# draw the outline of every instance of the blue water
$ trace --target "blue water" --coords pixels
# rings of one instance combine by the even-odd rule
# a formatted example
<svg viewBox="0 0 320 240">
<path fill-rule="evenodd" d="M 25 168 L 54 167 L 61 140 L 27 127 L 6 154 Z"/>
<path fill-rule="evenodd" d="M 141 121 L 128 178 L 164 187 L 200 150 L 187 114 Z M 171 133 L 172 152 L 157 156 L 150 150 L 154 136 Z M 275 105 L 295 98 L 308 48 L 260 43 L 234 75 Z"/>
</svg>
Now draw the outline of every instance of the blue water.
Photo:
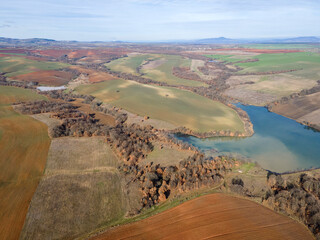
<svg viewBox="0 0 320 240">
<path fill-rule="evenodd" d="M 320 133 L 295 121 L 274 113 L 270 112 L 264 107 L 248 106 L 237 104 L 237 107 L 241 108 L 247 112 L 253 124 L 255 133 L 252 137 L 243 138 L 221 137 L 217 137 L 204 139 L 200 139 L 192 136 L 180 135 L 175 135 L 178 139 L 185 141 L 197 147 L 201 150 L 206 150 L 215 149 L 222 153 L 236 153 L 249 158 L 259 163 L 259 165 L 266 169 L 279 172 L 307 169 L 314 167 L 320 167 Z"/>
</svg>

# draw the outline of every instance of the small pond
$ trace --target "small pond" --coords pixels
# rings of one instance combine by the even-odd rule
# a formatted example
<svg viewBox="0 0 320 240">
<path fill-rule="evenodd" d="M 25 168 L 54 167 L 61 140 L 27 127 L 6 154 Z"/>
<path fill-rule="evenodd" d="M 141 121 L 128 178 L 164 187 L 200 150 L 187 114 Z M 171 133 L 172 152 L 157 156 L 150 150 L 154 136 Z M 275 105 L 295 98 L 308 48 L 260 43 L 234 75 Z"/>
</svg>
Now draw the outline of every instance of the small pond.
<svg viewBox="0 0 320 240">
<path fill-rule="evenodd" d="M 45 86 L 40 86 L 36 88 L 40 91 L 50 91 L 59 90 L 63 90 L 67 88 L 64 86 L 53 87 Z"/>
</svg>

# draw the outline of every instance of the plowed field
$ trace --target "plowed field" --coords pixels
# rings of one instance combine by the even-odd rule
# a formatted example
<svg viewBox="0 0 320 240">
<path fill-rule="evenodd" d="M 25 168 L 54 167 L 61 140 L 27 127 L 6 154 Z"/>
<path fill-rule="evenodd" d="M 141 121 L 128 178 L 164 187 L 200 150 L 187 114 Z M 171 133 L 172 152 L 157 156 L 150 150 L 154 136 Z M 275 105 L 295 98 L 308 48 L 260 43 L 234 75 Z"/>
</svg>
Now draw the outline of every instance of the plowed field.
<svg viewBox="0 0 320 240">
<path fill-rule="evenodd" d="M 113 239 L 211 239 L 271 239 L 313 239 L 311 233 L 302 225 L 289 218 L 278 214 L 256 203 L 242 199 L 223 194 L 211 194 L 189 201 L 169 210 L 138 222 L 114 228 L 98 236 L 91 238 L 96 240 Z"/>
<path fill-rule="evenodd" d="M 73 78 L 73 74 L 70 72 L 58 71 L 54 70 L 50 70 L 48 71 L 41 71 L 24 74 L 13 77 L 14 79 L 22 81 L 29 81 L 38 82 L 41 84 L 52 86 L 60 86 L 68 83 Z"/>
</svg>

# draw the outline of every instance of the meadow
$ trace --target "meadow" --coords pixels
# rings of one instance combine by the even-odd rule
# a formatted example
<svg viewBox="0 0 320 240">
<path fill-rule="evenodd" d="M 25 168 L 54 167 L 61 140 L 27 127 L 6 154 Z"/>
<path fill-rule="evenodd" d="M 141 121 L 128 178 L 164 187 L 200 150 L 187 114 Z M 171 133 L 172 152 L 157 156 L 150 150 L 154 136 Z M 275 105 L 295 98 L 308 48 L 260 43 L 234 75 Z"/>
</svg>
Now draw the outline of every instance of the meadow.
<svg viewBox="0 0 320 240">
<path fill-rule="evenodd" d="M 254 57 L 260 61 L 253 62 L 241 63 L 237 63 L 236 65 L 244 69 L 239 73 L 248 72 L 262 72 L 275 71 L 290 70 L 295 69 L 299 71 L 289 73 L 298 76 L 302 76 L 314 79 L 319 78 L 320 74 L 320 54 L 316 53 L 306 52 L 297 52 L 295 53 L 283 53 L 261 54 Z"/>
<path fill-rule="evenodd" d="M 93 95 L 102 101 L 124 109 L 130 112 L 135 113 L 141 116 L 148 116 L 151 118 L 162 120 L 170 123 L 176 126 L 184 126 L 192 130 L 199 132 L 205 132 L 217 130 L 227 130 L 244 132 L 244 128 L 243 123 L 236 112 L 232 109 L 221 103 L 184 90 L 166 87 L 153 86 L 141 84 L 131 81 L 121 80 L 119 79 L 95 84 L 80 86 L 75 90 L 80 93 Z"/>
<path fill-rule="evenodd" d="M 285 43 L 281 44 L 243 44 L 240 46 L 244 48 L 263 49 L 307 49 L 316 48 L 320 48 L 320 45 L 318 44 L 312 44 L 294 43 Z"/>
<path fill-rule="evenodd" d="M 0 86 L 0 151 L 1 155 L 0 162 L 0 189 L 0 236 L 4 239 L 18 239 L 28 210 L 29 204 L 43 173 L 50 144 L 46 125 L 28 116 L 19 114 L 13 110 L 11 103 L 18 101 L 35 100 L 44 99 L 44 97 L 30 90 L 12 87 Z"/>
<path fill-rule="evenodd" d="M 227 63 L 234 63 L 236 62 L 245 60 L 253 58 L 251 56 L 243 55 L 245 56 L 239 55 L 230 55 L 218 54 L 214 54 L 212 55 L 203 55 L 205 56 L 212 59 Z"/>
<path fill-rule="evenodd" d="M 191 67 L 191 59 L 186 59 L 180 56 L 174 55 L 159 55 L 161 54 L 148 55 L 142 54 L 144 55 L 135 55 L 125 58 L 115 60 L 105 65 L 111 69 L 111 70 L 129 73 L 137 75 L 143 74 L 146 77 L 156 81 L 163 82 L 173 85 L 198 86 L 207 86 L 205 83 L 189 80 L 184 79 L 176 77 L 172 72 L 173 67 Z M 141 67 L 140 73 L 136 72 L 138 67 Z"/>
<path fill-rule="evenodd" d="M 55 62 L 51 62 L 39 61 L 31 60 L 26 58 L 14 56 L 7 56 L 5 57 L 0 57 L 0 72 L 5 72 L 7 77 L 11 77 L 23 74 L 25 74 L 41 70 L 53 70 L 66 67 L 69 66 L 68 64 Z"/>
<path fill-rule="evenodd" d="M 152 60 L 156 59 L 158 55 L 151 55 L 140 54 L 136 55 L 132 55 L 124 58 L 120 58 L 115 60 L 105 65 L 113 71 L 123 72 L 132 74 L 137 75 L 139 75 L 138 71 L 137 73 L 137 68 L 146 61 L 148 60 Z"/>
</svg>

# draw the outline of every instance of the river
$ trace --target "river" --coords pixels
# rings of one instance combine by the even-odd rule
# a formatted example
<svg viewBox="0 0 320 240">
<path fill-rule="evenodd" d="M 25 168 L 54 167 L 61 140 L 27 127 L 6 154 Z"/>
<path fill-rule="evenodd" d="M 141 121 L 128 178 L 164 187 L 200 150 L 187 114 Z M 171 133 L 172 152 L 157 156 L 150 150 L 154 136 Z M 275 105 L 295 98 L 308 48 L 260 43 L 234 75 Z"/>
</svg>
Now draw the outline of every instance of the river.
<svg viewBox="0 0 320 240">
<path fill-rule="evenodd" d="M 200 139 L 195 137 L 177 134 L 176 137 L 180 140 L 187 142 L 197 147 L 201 150 L 206 150 L 215 149 L 219 151 L 219 154 L 231 153 L 240 155 L 249 158 L 253 161 L 257 162 L 262 167 L 271 171 L 282 172 L 306 169 L 314 167 L 320 167 L 320 133 L 293 120 L 274 113 L 270 112 L 264 107 L 248 106 L 238 104 L 235 106 L 239 107 L 247 112 L 253 124 L 255 133 L 252 137 L 243 138 L 227 137 L 217 137 L 204 139 Z"/>
</svg>

